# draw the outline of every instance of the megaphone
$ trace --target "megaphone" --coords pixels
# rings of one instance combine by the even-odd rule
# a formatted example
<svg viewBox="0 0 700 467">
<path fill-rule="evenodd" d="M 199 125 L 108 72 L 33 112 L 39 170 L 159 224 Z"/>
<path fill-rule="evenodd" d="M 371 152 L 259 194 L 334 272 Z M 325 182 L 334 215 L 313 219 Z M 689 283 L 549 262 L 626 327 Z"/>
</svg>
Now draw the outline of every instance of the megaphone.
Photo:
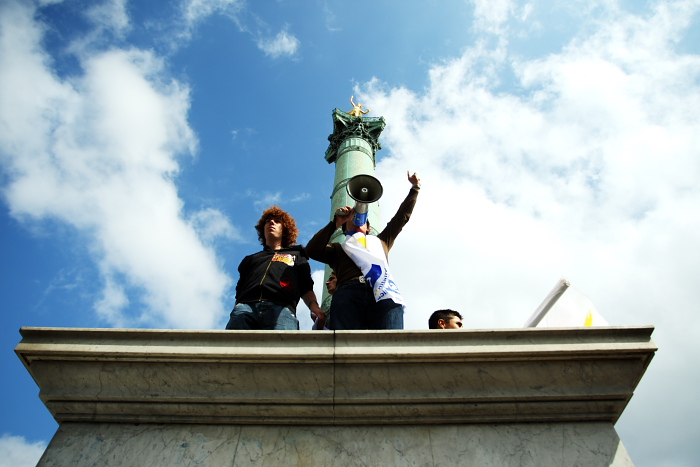
<svg viewBox="0 0 700 467">
<path fill-rule="evenodd" d="M 383 192 L 382 186 L 378 179 L 370 175 L 365 174 L 361 174 L 353 177 L 349 180 L 346 186 L 348 195 L 356 201 L 355 209 L 355 214 L 353 218 L 353 222 L 358 228 L 366 224 L 368 215 L 368 205 L 379 200 Z"/>
</svg>

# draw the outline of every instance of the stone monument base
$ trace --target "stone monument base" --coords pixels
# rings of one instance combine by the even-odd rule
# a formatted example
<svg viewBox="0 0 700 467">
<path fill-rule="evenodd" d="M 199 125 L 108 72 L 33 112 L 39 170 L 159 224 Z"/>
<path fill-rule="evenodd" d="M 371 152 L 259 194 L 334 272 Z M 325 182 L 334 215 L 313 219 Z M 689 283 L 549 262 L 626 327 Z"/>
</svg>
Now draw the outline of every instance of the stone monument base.
<svg viewBox="0 0 700 467">
<path fill-rule="evenodd" d="M 121 330 L 22 328 L 23 341 L 15 349 L 40 388 L 40 397 L 60 425 L 38 466 L 421 466 L 627 466 L 634 465 L 613 428 L 657 349 L 650 338 L 653 327 L 626 328 L 529 329 L 466 331 L 361 331 L 325 332 Z"/>
<path fill-rule="evenodd" d="M 552 423 L 358 427 L 316 426 L 270 426 L 122 424 L 67 423 L 61 425 L 39 466 L 48 466 L 230 466 L 471 466 L 488 467 L 525 466 L 632 466 L 632 462 L 611 424 L 600 422 Z"/>
</svg>

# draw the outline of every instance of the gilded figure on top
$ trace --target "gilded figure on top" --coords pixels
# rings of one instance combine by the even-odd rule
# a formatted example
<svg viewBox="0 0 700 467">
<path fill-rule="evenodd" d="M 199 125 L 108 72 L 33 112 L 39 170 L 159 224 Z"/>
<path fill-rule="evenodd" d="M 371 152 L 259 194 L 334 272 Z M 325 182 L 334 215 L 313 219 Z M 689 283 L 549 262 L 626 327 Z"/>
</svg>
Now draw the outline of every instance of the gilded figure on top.
<svg viewBox="0 0 700 467">
<path fill-rule="evenodd" d="M 354 96 L 351 96 L 350 101 L 353 106 L 353 109 L 347 113 L 355 117 L 362 117 L 363 114 L 366 114 L 370 112 L 370 109 L 363 110 L 362 108 L 362 104 L 355 104 L 354 101 Z"/>
</svg>

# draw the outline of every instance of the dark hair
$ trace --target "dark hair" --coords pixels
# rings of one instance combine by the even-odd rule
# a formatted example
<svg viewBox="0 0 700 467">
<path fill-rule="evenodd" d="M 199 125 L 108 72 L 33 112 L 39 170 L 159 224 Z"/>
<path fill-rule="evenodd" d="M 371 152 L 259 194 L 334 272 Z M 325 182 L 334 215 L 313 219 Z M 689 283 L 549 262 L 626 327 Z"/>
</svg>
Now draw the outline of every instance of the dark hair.
<svg viewBox="0 0 700 467">
<path fill-rule="evenodd" d="M 429 320 L 429 329 L 438 329 L 438 321 L 441 319 L 445 320 L 449 320 L 455 317 L 463 319 L 460 313 L 454 310 L 448 309 L 443 309 L 435 311 L 430 317 Z"/>
<path fill-rule="evenodd" d="M 295 244 L 297 240 L 298 231 L 295 220 L 285 211 L 278 206 L 274 205 L 263 212 L 262 215 L 255 228 L 258 233 L 259 240 L 264 247 L 265 243 L 264 228 L 268 220 L 273 219 L 282 224 L 283 229 L 282 242 L 282 247 L 289 247 Z"/>
</svg>

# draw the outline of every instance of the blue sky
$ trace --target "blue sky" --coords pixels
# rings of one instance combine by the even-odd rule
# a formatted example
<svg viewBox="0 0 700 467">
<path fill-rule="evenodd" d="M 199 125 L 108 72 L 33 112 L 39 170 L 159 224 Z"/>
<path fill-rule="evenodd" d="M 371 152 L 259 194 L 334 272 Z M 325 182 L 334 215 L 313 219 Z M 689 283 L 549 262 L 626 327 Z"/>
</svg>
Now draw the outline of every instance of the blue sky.
<svg viewBox="0 0 700 467">
<path fill-rule="evenodd" d="M 696 372 L 699 362 L 700 190 L 700 52 L 699 1 L 424 1 L 284 1 L 189 0 L 171 1 L 0 1 L 0 214 L 2 299 L 0 465 L 33 465 L 58 426 L 38 398 L 38 389 L 14 353 L 20 326 L 185 328 L 222 329 L 232 305 L 239 261 L 259 248 L 253 227 L 263 209 L 276 202 L 296 218 L 304 244 L 328 220 L 334 168 L 324 161 L 334 108 L 351 110 L 350 96 L 387 120 L 376 170 L 385 190 L 380 203 L 385 223 L 408 191 L 407 170 L 418 172 L 424 185 L 412 219 L 391 251 L 392 271 L 407 300 L 406 329 L 425 329 L 430 312 L 447 306 L 462 311 L 467 328 L 520 328 L 561 276 L 592 300 L 611 326 L 654 325 L 658 352 L 616 428 L 636 465 L 696 466 L 700 460 Z M 321 264 L 313 263 L 318 293 L 321 289 Z M 302 329 L 311 327 L 302 304 Z"/>
</svg>

